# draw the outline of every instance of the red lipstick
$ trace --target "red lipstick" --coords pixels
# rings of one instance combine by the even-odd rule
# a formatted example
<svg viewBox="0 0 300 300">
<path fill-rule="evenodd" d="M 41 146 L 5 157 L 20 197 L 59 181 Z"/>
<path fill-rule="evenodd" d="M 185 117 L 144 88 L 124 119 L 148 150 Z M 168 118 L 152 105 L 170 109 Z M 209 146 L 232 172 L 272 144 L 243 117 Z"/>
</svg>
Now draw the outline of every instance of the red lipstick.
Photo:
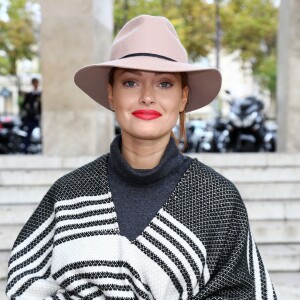
<svg viewBox="0 0 300 300">
<path fill-rule="evenodd" d="M 132 111 L 132 115 L 140 119 L 145 120 L 152 120 L 160 117 L 161 116 L 162 116 L 160 112 L 153 110 L 138 110 L 133 112 Z"/>
</svg>

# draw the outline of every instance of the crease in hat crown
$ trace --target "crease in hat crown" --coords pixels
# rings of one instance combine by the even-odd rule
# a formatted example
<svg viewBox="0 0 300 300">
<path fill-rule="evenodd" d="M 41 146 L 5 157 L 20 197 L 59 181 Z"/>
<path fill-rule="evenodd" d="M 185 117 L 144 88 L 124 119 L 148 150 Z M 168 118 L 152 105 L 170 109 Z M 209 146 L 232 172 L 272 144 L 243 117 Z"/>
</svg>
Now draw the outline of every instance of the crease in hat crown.
<svg viewBox="0 0 300 300">
<path fill-rule="evenodd" d="M 174 61 L 182 63 L 188 63 L 188 58 L 186 50 L 181 43 L 177 34 L 173 26 L 169 20 L 164 17 L 146 15 L 142 15 L 133 19 L 124 25 L 124 26 L 117 35 L 112 45 L 111 50 L 110 60 L 118 60 L 129 55 L 144 54 L 150 54 L 168 58 Z"/>
</svg>

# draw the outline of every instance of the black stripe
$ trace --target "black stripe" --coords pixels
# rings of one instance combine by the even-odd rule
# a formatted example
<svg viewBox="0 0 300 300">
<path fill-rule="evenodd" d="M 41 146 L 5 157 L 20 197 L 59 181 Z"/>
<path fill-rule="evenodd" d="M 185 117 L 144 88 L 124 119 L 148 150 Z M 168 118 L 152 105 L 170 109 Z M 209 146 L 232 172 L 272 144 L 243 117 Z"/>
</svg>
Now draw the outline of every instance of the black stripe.
<svg viewBox="0 0 300 300">
<path fill-rule="evenodd" d="M 263 263 L 259 252 L 257 246 L 256 249 L 258 258 L 260 273 L 260 278 L 261 278 L 260 282 L 261 286 L 262 298 L 264 300 L 268 300 L 267 291 L 267 284 L 265 271 Z"/>
<path fill-rule="evenodd" d="M 176 255 L 172 252 L 158 240 L 150 235 L 149 233 L 145 232 L 144 231 L 143 237 L 156 247 L 158 249 L 161 251 L 174 263 L 181 273 L 187 285 L 188 297 L 189 298 L 193 296 L 193 291 L 191 279 L 189 275 L 182 262 L 178 259 Z"/>
<path fill-rule="evenodd" d="M 44 231 L 39 234 L 32 242 L 11 257 L 9 261 L 9 265 L 10 265 L 16 260 L 27 253 L 31 250 L 39 243 L 49 234 L 56 224 L 54 220 L 53 220 Z M 16 246 L 15 244 L 14 249 Z"/>
<path fill-rule="evenodd" d="M 49 267 L 45 273 L 44 275 L 30 278 L 28 281 L 27 281 L 20 287 L 12 298 L 13 300 L 14 298 L 14 297 L 22 295 L 33 283 L 39 280 L 44 279 L 48 279 L 50 277 L 51 273 L 51 268 Z"/>
<path fill-rule="evenodd" d="M 68 287 L 70 284 L 82 279 L 95 279 L 110 278 L 118 280 L 122 280 L 126 279 L 126 274 L 122 273 L 104 272 L 92 272 L 88 273 L 78 273 L 65 279 L 65 280 L 60 283 L 60 286 L 64 288 Z"/>
<path fill-rule="evenodd" d="M 66 300 L 73 300 L 73 298 L 71 298 L 67 291 L 62 294 L 65 299 Z"/>
<path fill-rule="evenodd" d="M 206 259 L 204 256 L 204 255 L 201 250 L 188 235 L 177 227 L 164 217 L 160 214 L 158 214 L 157 219 L 158 219 L 163 223 L 173 230 L 175 232 L 183 239 L 186 241 L 199 257 L 202 263 L 204 270 L 204 268 L 206 264 Z"/>
<path fill-rule="evenodd" d="M 252 237 L 250 231 L 249 232 L 249 272 L 252 278 L 255 279 L 254 269 L 253 254 L 253 250 Z"/>
<path fill-rule="evenodd" d="M 65 266 L 54 274 L 53 273 L 53 278 L 56 280 L 61 276 L 67 272 L 71 270 L 82 269 L 80 268 L 95 266 L 104 267 L 102 266 L 114 267 L 125 268 L 129 270 L 133 277 L 141 283 L 144 287 L 147 292 L 151 294 L 151 291 L 148 285 L 142 282 L 142 280 L 138 272 L 131 266 L 130 266 L 128 262 L 124 261 L 114 261 L 96 260 L 98 261 L 92 260 L 94 261 L 85 261 L 72 263 Z M 130 276 L 127 278 L 139 293 L 147 298 L 148 297 L 146 293 L 136 286 L 134 282 Z"/>
<path fill-rule="evenodd" d="M 54 243 L 54 246 L 56 246 L 60 244 L 68 241 L 82 238 L 86 237 L 102 235 L 116 235 L 119 233 L 117 229 L 110 229 L 108 230 L 98 230 L 85 232 L 71 235 L 66 236 L 56 240 Z"/>
<path fill-rule="evenodd" d="M 162 268 L 164 272 L 168 275 L 172 282 L 174 286 L 177 290 L 179 295 L 180 295 L 180 300 L 182 297 L 183 289 L 180 283 L 180 282 L 174 273 L 166 264 L 163 260 L 147 248 L 142 244 L 138 241 L 136 240 L 131 243 L 134 244 L 136 246 L 152 260 Z"/>
<path fill-rule="evenodd" d="M 56 229 L 55 234 L 56 235 L 62 232 L 75 229 L 79 229 L 91 227 L 104 225 L 113 224 L 117 222 L 117 219 L 115 218 L 111 218 L 109 219 L 101 220 L 75 224 L 61 226 Z"/>
<path fill-rule="evenodd" d="M 77 214 L 65 215 L 61 216 L 57 218 L 57 222 L 68 220 L 81 219 L 92 216 L 97 216 L 112 213 L 114 212 L 114 208 L 113 207 L 111 208 L 101 209 L 97 210 L 93 210 L 82 213 Z"/>
<path fill-rule="evenodd" d="M 86 206 L 90 206 L 97 205 L 107 204 L 111 202 L 111 198 L 107 198 L 109 199 L 99 200 L 101 199 L 93 200 L 83 201 L 81 202 L 69 204 L 61 205 L 55 208 L 55 213 L 56 213 L 63 210 L 71 210 L 81 208 Z M 70 200 L 71 201 L 74 199 Z"/>
<path fill-rule="evenodd" d="M 182 253 L 191 266 L 195 274 L 196 278 L 199 283 L 202 282 L 202 285 L 204 285 L 204 279 L 201 273 L 197 264 L 188 251 L 174 238 L 167 232 L 166 231 L 155 224 L 151 223 L 150 226 L 152 228 L 162 236 L 166 239 L 173 245 L 178 249 L 178 251 Z M 202 270 L 204 270 L 204 266 L 202 264 Z"/>
<path fill-rule="evenodd" d="M 132 57 L 141 56 L 145 56 L 158 58 L 170 61 L 177 62 L 177 61 L 171 58 L 161 55 L 150 53 L 132 53 L 134 54 L 129 54 L 120 58 L 121 59 Z"/>
<path fill-rule="evenodd" d="M 8 283 L 7 288 L 9 290 L 20 280 L 24 277 L 29 274 L 33 274 L 33 275 L 41 270 L 48 262 L 51 259 L 52 255 L 52 251 L 48 253 L 48 254 L 40 264 L 36 267 L 32 269 L 27 270 L 19 274 Z M 17 269 L 19 269 L 18 267 Z"/>
<path fill-rule="evenodd" d="M 8 278 L 10 278 L 14 272 L 20 270 L 18 269 L 24 268 L 28 265 L 35 261 L 47 251 L 47 249 L 51 248 L 51 247 L 53 243 L 53 236 L 41 249 L 32 256 L 30 257 L 26 260 L 21 263 L 20 263 L 11 269 L 8 274 Z M 52 249 L 50 252 L 52 253 Z"/>
<path fill-rule="evenodd" d="M 98 285 L 97 286 L 99 289 L 96 291 L 88 294 L 83 298 L 88 299 L 95 299 L 93 298 L 98 297 L 102 295 L 103 295 L 103 293 Z"/>
<path fill-rule="evenodd" d="M 134 283 L 132 278 L 127 274 L 123 273 L 103 272 L 93 272 L 89 273 L 86 273 L 76 274 L 72 276 L 67 278 L 67 279 L 60 283 L 60 286 L 65 287 L 65 288 L 71 284 L 79 280 L 85 279 L 89 280 L 90 279 L 97 279 L 110 278 L 123 281 L 126 279 L 129 281 L 138 293 L 140 295 L 145 299 L 148 299 L 148 295 L 143 291 L 138 288 Z M 122 285 L 108 284 L 110 285 L 104 284 L 97 284 L 97 285 L 100 289 L 111 290 L 129 291 L 132 290 L 130 286 Z"/>
<path fill-rule="evenodd" d="M 97 284 L 97 286 L 101 289 L 99 290 L 116 291 L 128 291 L 126 292 L 132 291 L 131 287 L 129 285 L 125 285 L 109 284 Z M 91 293 L 93 294 L 96 292 Z M 90 296 L 89 294 L 88 296 Z"/>
<path fill-rule="evenodd" d="M 21 231 L 16 240 L 14 244 L 14 248 L 15 248 L 24 241 L 35 232 L 37 228 L 41 227 L 45 221 L 49 219 L 53 213 L 53 200 L 52 195 L 54 186 L 52 186 L 40 203 L 34 212 L 24 226 Z"/>
<path fill-rule="evenodd" d="M 91 261 L 83 261 L 71 263 L 65 266 L 55 273 L 53 274 L 53 278 L 56 280 L 61 276 L 71 270 L 81 269 L 82 268 L 87 267 L 100 266 L 117 267 L 121 267 L 125 264 L 124 263 L 123 261 L 115 261 L 97 260 L 98 261 L 93 260 Z"/>
<path fill-rule="evenodd" d="M 95 284 L 94 284 L 90 282 L 89 282 L 87 283 L 86 283 L 82 285 L 78 286 L 72 290 L 74 292 L 78 294 L 84 290 L 94 287 L 95 287 Z"/>
</svg>

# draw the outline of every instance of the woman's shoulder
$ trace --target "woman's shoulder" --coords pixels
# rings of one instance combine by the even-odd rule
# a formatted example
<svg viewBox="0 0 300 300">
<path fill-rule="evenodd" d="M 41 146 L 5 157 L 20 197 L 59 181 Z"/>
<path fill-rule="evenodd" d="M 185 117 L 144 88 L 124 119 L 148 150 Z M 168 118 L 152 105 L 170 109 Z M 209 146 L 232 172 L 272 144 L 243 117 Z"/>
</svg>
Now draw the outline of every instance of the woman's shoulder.
<svg viewBox="0 0 300 300">
<path fill-rule="evenodd" d="M 193 179 L 193 180 L 198 181 L 200 180 L 202 184 L 206 187 L 214 188 L 220 188 L 220 186 L 223 188 L 229 189 L 233 191 L 238 192 L 236 187 L 233 182 L 217 171 L 211 167 L 194 158 L 192 161 L 189 171 L 190 175 Z"/>
<path fill-rule="evenodd" d="M 235 209 L 244 210 L 244 204 L 240 194 L 237 188 L 233 182 L 212 168 L 203 163 L 197 159 L 193 159 L 190 166 L 182 180 L 182 188 L 186 190 L 189 195 L 189 199 L 194 199 L 191 204 L 194 206 L 210 209 L 210 207 L 217 207 L 230 210 Z M 195 198 L 191 196 L 195 194 Z"/>
<path fill-rule="evenodd" d="M 215 170 L 199 161 L 197 159 L 193 159 L 190 165 L 173 194 L 172 199 L 166 207 L 167 213 L 171 215 L 174 219 L 194 233 L 206 245 L 214 243 L 210 237 L 216 236 L 215 241 L 222 239 L 224 241 L 228 232 L 232 229 L 233 223 L 242 228 L 248 227 L 248 218 L 246 208 L 238 190 L 232 182 Z"/>
<path fill-rule="evenodd" d="M 63 199 L 67 199 L 71 197 L 75 197 L 84 196 L 103 194 L 108 192 L 107 161 L 109 154 L 106 154 L 64 175 L 57 180 L 53 185 L 51 189 L 55 189 L 58 198 Z"/>
</svg>

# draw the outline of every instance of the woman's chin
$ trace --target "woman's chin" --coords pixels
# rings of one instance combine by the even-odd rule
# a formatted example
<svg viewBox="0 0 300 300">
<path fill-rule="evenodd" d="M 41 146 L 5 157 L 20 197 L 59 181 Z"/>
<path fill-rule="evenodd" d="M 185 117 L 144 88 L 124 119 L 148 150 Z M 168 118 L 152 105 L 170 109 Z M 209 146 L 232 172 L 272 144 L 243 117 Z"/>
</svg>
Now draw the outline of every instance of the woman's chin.
<svg viewBox="0 0 300 300">
<path fill-rule="evenodd" d="M 155 140 L 159 140 L 170 137 L 171 131 L 168 133 L 163 134 L 162 132 L 154 132 L 150 130 L 137 130 L 139 131 L 131 132 L 132 133 L 127 132 L 126 135 L 132 136 L 130 137 L 133 138 L 140 140 L 149 140 L 153 141 Z M 124 134 L 124 131 L 123 132 Z"/>
</svg>

